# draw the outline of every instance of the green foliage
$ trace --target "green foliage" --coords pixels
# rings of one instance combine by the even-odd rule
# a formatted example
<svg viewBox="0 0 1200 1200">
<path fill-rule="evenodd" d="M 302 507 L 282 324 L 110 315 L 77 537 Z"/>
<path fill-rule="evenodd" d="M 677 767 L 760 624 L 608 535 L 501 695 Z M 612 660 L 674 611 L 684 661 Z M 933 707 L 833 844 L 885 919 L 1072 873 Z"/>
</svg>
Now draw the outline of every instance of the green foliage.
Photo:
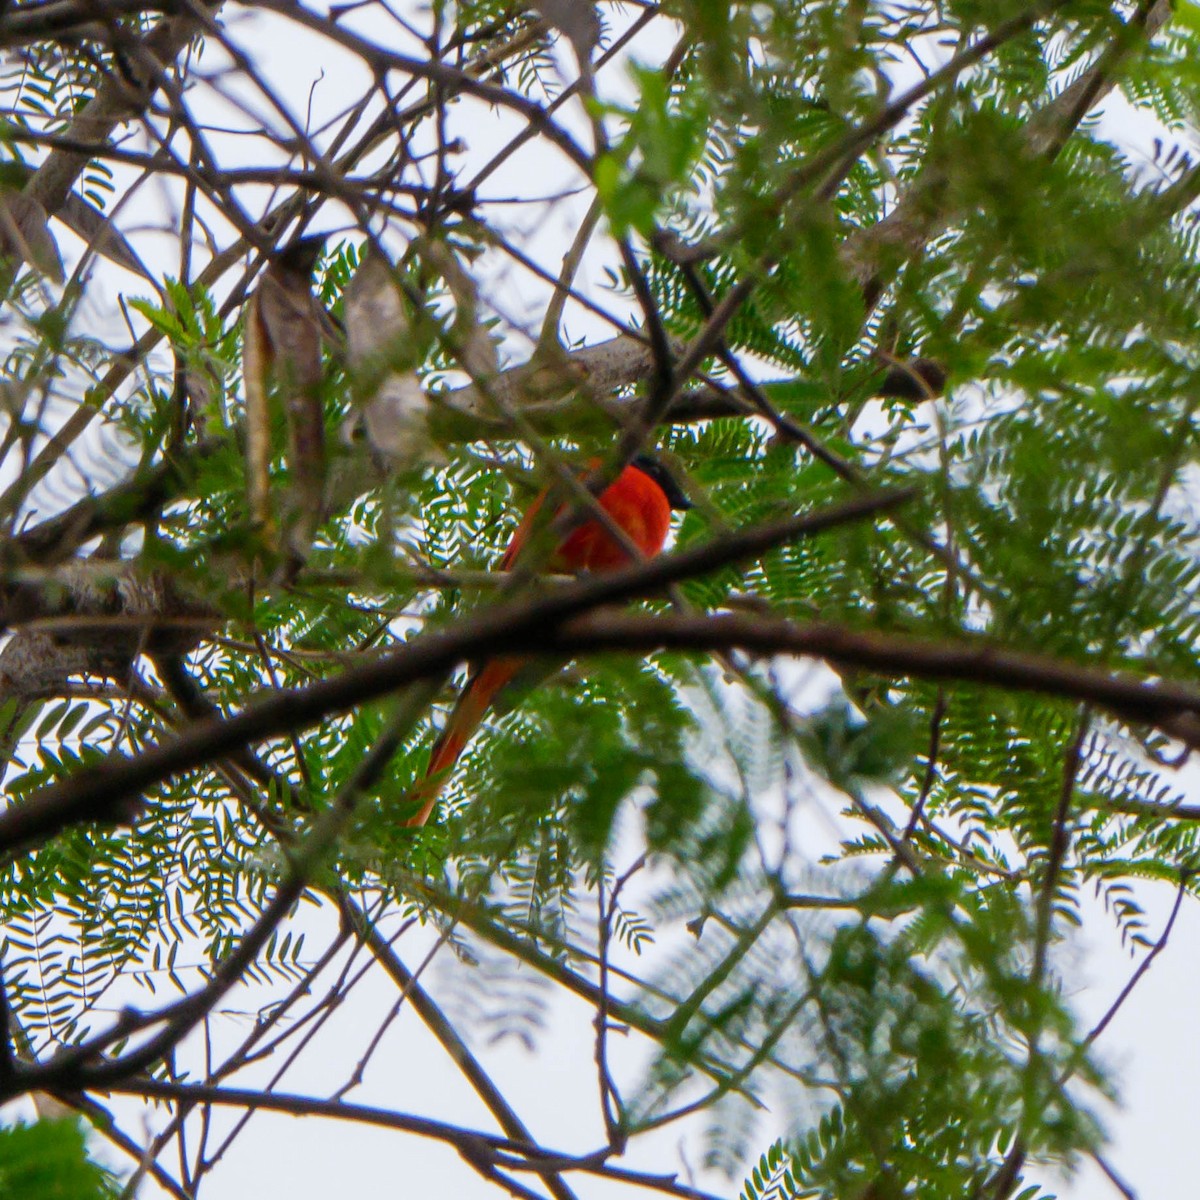
<svg viewBox="0 0 1200 1200">
<path fill-rule="evenodd" d="M 88 1157 L 84 1126 L 77 1119 L 42 1120 L 30 1125 L 19 1124 L 0 1128 L 0 1197 L 4 1200 L 25 1200 L 36 1196 L 40 1200 L 108 1200 L 118 1195 L 117 1182 L 112 1175 Z"/>
<path fill-rule="evenodd" d="M 762 1155 L 744 1184 L 740 1194 L 740 1200 L 793 1200 L 798 1194 L 790 1169 L 790 1160 L 781 1141 L 777 1141 Z"/>
<path fill-rule="evenodd" d="M 872 711 L 872 720 L 860 721 L 843 700 L 808 718 L 799 743 L 811 765 L 832 784 L 848 792 L 854 792 L 866 783 L 894 783 L 897 773 L 908 763 L 914 730 L 906 713 L 895 708 L 882 708 Z"/>
<path fill-rule="evenodd" d="M 662 199 L 688 180 L 699 151 L 707 116 L 700 95 L 693 93 L 682 107 L 670 104 L 669 88 L 659 70 L 634 69 L 634 80 L 640 93 L 636 106 L 629 110 L 613 109 L 611 113 L 625 118 L 629 127 L 620 147 L 598 158 L 595 169 L 596 190 L 616 236 L 622 237 L 631 226 L 644 235 L 652 229 Z"/>
<path fill-rule="evenodd" d="M 699 1112 L 707 1165 L 735 1180 L 781 1128 L 742 1186 L 743 1200 L 983 1196 L 1017 1148 L 1026 1174 L 1070 1165 L 1100 1143 L 1092 1108 L 1109 1092 L 1062 986 L 1058 953 L 1096 893 L 1131 951 L 1154 945 L 1142 882 L 1197 891 L 1200 829 L 1174 765 L 1179 747 L 1129 713 L 992 685 L 991 666 L 1007 653 L 1200 687 L 1197 527 L 1200 263 L 1195 166 L 1161 146 L 1152 178 L 1088 122 L 1052 137 L 1073 82 L 1103 57 L 1128 100 L 1188 140 L 1200 99 L 1200 27 L 1189 3 L 1148 48 L 1125 29 L 1130 7 L 1082 0 L 1055 6 L 953 75 L 933 74 L 1030 6 L 969 0 L 932 6 L 787 0 L 672 0 L 672 69 L 643 65 L 587 95 L 581 135 L 602 230 L 633 245 L 604 303 L 684 344 L 737 302 L 684 391 L 698 404 L 727 389 L 733 411 L 712 419 L 663 421 L 648 440 L 686 480 L 694 506 L 671 531 L 677 549 L 888 487 L 914 492 L 895 512 L 805 536 L 629 605 L 638 614 L 786 619 L 927 649 L 934 666 L 910 674 L 728 651 L 538 657 L 485 717 L 420 832 L 399 824 L 466 673 L 461 668 L 414 723 L 309 877 L 310 898 L 366 898 L 376 911 L 430 925 L 456 956 L 444 1007 L 464 1028 L 537 1049 L 559 985 L 600 1011 L 599 978 L 649 1052 L 613 1103 L 613 1142 Z M 246 520 L 242 284 L 165 279 L 161 294 L 126 302 L 131 329 L 156 345 L 135 364 L 88 331 L 87 304 L 25 272 L 4 302 L 5 599 L 18 621 L 32 588 L 56 653 L 76 645 L 78 614 L 127 615 L 115 578 L 127 559 L 204 622 L 180 656 L 163 650 L 158 627 L 114 620 L 106 672 L 73 667 L 0 710 L 6 798 L 16 803 L 105 762 L 164 744 L 201 715 L 243 712 L 261 696 L 369 670 L 379 656 L 461 629 L 554 584 L 495 569 L 538 489 L 613 453 L 614 429 L 655 386 L 647 371 L 591 404 L 588 371 L 564 368 L 505 288 L 540 216 L 507 226 L 484 168 L 475 194 L 437 209 L 458 183 L 456 105 L 449 93 L 402 111 L 389 174 L 340 173 L 336 224 L 362 225 L 328 247 L 315 289 L 332 314 L 324 387 L 330 499 L 308 560 L 280 565 Z M 379 695 L 295 724 L 154 786 L 131 821 L 76 825 L 0 867 L 3 980 L 19 1026 L 40 1058 L 107 1027 L 131 994 L 147 1010 L 199 988 L 263 912 L 296 847 L 338 807 L 401 704 Z M 398 474 L 345 431 L 368 388 L 345 363 L 336 326 L 368 232 L 395 251 L 414 327 L 403 353 L 453 433 L 426 463 Z M 534 134 L 560 119 L 564 48 L 519 5 L 433 5 L 441 77 L 482 47 L 520 47 L 472 69 L 477 86 L 513 88 Z M 33 48 L 0 71 L 2 168 L 17 180 L 30 134 L 55 135 L 97 88 L 107 55 Z M 50 512 L 165 462 L 181 468 L 158 500 L 67 547 L 68 564 L 19 540 Z M 545 357 L 520 388 L 493 379 L 468 396 L 455 322 L 470 306 L 428 254 L 443 239 L 477 277 L 480 322 L 508 358 Z M 246 974 L 261 1016 L 304 987 L 321 954 L 302 919 L 278 926 Z M 875 396 L 887 365 L 933 358 L 948 378 L 945 394 Z M 130 185 L 100 157 L 78 186 L 109 212 Z M 200 164 L 187 179 L 231 229 L 245 222 Z M 974 666 L 940 669 L 935 650 L 982 643 Z M 324 162 L 294 187 L 321 217 Z M 50 438 L 69 424 L 103 431 L 59 454 Z M 929 78 L 929 93 L 899 115 L 888 104 Z M 2 1136 L 69 1138 L 42 1125 Z"/>
</svg>

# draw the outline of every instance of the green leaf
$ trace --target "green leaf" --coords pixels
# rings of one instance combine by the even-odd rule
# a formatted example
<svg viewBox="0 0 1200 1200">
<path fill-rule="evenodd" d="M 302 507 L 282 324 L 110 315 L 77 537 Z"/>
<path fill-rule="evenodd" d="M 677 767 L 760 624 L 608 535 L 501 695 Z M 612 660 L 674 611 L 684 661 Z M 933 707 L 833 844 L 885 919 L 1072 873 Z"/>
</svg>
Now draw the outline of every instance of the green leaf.
<svg viewBox="0 0 1200 1200">
<path fill-rule="evenodd" d="M 88 1157 L 84 1125 L 73 1118 L 0 1128 L 0 1200 L 95 1200 L 109 1200 L 118 1194 L 115 1177 Z"/>
</svg>

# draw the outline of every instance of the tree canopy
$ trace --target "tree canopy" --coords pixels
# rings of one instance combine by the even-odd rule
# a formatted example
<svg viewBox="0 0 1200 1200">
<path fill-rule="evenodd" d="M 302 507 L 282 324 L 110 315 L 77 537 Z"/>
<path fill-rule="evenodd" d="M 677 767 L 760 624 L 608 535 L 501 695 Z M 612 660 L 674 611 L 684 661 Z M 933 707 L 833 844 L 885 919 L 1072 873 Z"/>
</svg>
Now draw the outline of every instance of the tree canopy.
<svg viewBox="0 0 1200 1200">
<path fill-rule="evenodd" d="M 1200 742 L 1198 167 L 1186 152 L 1200 109 L 1200 9 L 1186 0 L 813 0 L 302 5 L 285 0 L 28 0 L 0 7 L 0 317 L 2 321 L 0 757 L 0 1100 L 48 1093 L 129 1156 L 115 1173 L 93 1167 L 69 1123 L 0 1130 L 0 1196 L 32 1152 L 65 1195 L 220 1195 L 222 1156 L 269 1111 L 385 1128 L 397 1177 L 417 1137 L 458 1152 L 445 1186 L 557 1200 L 603 1194 L 874 1200 L 1048 1197 L 1053 1172 L 1102 1155 L 1103 1022 L 1089 1030 L 1063 992 L 1060 954 L 1096 892 L 1140 979 L 1171 932 L 1149 926 L 1141 886 L 1166 884 L 1178 909 L 1198 894 L 1197 821 L 1180 769 Z M 597 515 L 597 495 L 647 451 L 669 468 L 689 500 L 664 554 L 575 579 L 545 573 L 557 541 Z M 489 1045 L 515 1038 L 544 1070 L 549 1015 L 568 1002 L 587 1009 L 573 1053 L 596 1138 L 581 1149 L 548 1139 L 489 1065 Z M 488 1115 L 462 1122 L 355 1097 L 392 1038 L 419 1022 Z M 541 673 L 509 688 L 448 776 L 428 825 L 408 826 L 431 747 L 473 663 L 526 657 Z M 389 980 L 389 1012 L 349 1038 L 330 1022 L 367 976 Z M 537 495 L 548 496 L 511 571 L 499 560 Z M 292 1083 L 314 1058 L 338 1077 L 332 1095 Z M 697 1155 L 683 1164 L 655 1137 L 679 1128 Z M 1134 155 L 1120 125 L 1153 130 L 1152 155 Z"/>
</svg>

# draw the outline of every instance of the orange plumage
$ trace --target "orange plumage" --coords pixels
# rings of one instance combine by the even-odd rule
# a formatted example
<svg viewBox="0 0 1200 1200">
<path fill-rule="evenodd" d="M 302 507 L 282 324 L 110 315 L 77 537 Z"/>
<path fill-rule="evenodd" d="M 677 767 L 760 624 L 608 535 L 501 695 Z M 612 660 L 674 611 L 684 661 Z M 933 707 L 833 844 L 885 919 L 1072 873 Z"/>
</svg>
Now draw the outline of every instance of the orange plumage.
<svg viewBox="0 0 1200 1200">
<path fill-rule="evenodd" d="M 670 525 L 672 508 L 689 508 L 686 498 L 658 462 L 643 456 L 624 468 L 618 479 L 598 496 L 598 503 L 645 557 L 655 556 L 663 547 Z M 431 754 L 427 773 L 410 798 L 421 803 L 418 812 L 405 823 L 410 826 L 425 824 L 448 773 L 485 716 L 494 698 L 523 668 L 528 660 L 519 656 L 503 656 L 484 662 L 469 680 Z M 570 533 L 556 549 L 547 568 L 556 573 L 606 572 L 628 564 L 631 555 L 597 519 L 589 519 Z M 527 541 L 545 497 L 545 491 L 532 504 L 514 534 L 500 564 L 503 570 L 510 570 Z"/>
</svg>

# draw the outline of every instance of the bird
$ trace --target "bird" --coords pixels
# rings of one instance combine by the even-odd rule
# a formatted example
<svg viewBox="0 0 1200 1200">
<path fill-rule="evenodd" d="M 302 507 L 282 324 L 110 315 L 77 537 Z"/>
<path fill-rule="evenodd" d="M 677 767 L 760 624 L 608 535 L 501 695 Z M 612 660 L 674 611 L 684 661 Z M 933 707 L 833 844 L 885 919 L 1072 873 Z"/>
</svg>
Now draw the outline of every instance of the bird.
<svg viewBox="0 0 1200 1200">
<path fill-rule="evenodd" d="M 677 481 L 657 458 L 645 454 L 635 457 L 597 498 L 600 506 L 645 559 L 661 552 L 669 531 L 672 511 L 689 509 L 692 505 Z M 425 825 L 449 773 L 486 714 L 497 694 L 519 674 L 529 660 L 520 656 L 500 656 L 481 663 L 466 684 L 431 753 L 427 771 L 408 799 L 420 807 L 404 824 L 411 827 Z M 633 556 L 628 546 L 620 543 L 599 519 L 593 518 L 584 521 L 562 540 L 547 563 L 548 570 L 558 573 L 603 573 L 627 565 Z M 499 566 L 509 571 L 520 557 L 549 490 L 545 490 L 533 501 L 512 537 Z"/>
</svg>

